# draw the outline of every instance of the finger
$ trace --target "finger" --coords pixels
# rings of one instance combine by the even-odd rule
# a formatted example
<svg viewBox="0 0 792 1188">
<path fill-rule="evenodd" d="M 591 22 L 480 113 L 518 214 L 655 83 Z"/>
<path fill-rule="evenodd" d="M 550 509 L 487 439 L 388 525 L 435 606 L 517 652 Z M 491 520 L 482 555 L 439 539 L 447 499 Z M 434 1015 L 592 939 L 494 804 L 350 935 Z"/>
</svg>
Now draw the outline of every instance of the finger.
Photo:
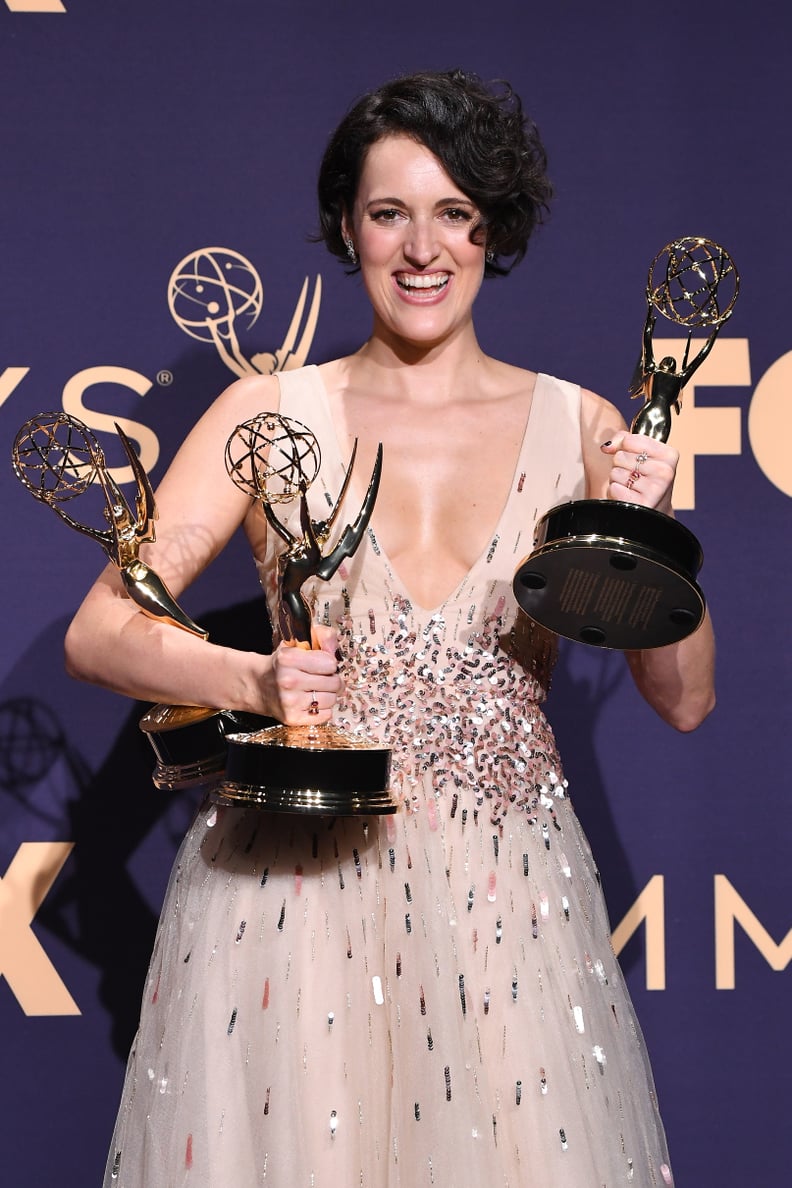
<svg viewBox="0 0 792 1188">
<path fill-rule="evenodd" d="M 644 461 L 660 462 L 674 469 L 679 459 L 679 451 L 667 443 L 652 438 L 644 434 L 628 434 L 624 435 L 620 448 L 623 452 L 637 457 Z"/>
<path fill-rule="evenodd" d="M 615 467 L 611 474 L 608 487 L 608 496 L 612 499 L 640 504 L 646 507 L 660 509 L 670 513 L 670 497 L 672 472 L 664 466 L 665 474 L 656 475 L 643 473 L 643 469 L 633 468 L 630 472 L 622 467 Z"/>
<path fill-rule="evenodd" d="M 630 488 L 633 488 L 643 480 L 645 486 L 647 485 L 646 478 L 637 468 L 628 469 L 621 467 L 613 469 L 610 478 L 610 483 Z"/>
<path fill-rule="evenodd" d="M 607 440 L 600 445 L 601 451 L 606 454 L 613 455 L 617 453 L 622 448 L 624 439 L 627 435 L 626 431 L 621 431 L 614 434 L 612 438 Z"/>
<path fill-rule="evenodd" d="M 328 714 L 332 711 L 338 700 L 335 694 L 331 694 L 317 690 L 310 690 L 307 696 L 307 700 L 305 706 L 306 713 L 310 716 L 320 717 L 324 714 Z"/>
<path fill-rule="evenodd" d="M 289 725 L 307 725 L 313 726 L 326 724 L 331 718 L 338 699 L 335 695 L 312 689 L 284 702 L 284 718 Z"/>
<path fill-rule="evenodd" d="M 643 462 L 638 462 L 639 455 L 628 453 L 622 449 L 613 456 L 613 470 L 623 470 L 628 473 L 637 468 L 637 466 L 644 466 Z"/>
<path fill-rule="evenodd" d="M 672 480 L 675 472 L 676 462 L 676 452 L 667 452 L 663 457 L 655 456 L 645 448 L 636 453 L 624 450 L 618 451 L 613 457 L 613 471 L 623 471 L 629 474 L 635 471 L 645 477 L 652 477 L 665 481 Z"/>
<path fill-rule="evenodd" d="M 648 506 L 651 501 L 646 494 L 636 483 L 636 481 L 628 478 L 625 482 L 612 481 L 609 486 L 608 494 L 611 499 L 616 501 L 636 503 Z"/>
<path fill-rule="evenodd" d="M 335 629 L 319 624 L 314 624 L 312 628 L 313 643 L 315 650 L 320 650 L 331 655 L 337 659 L 337 653 L 339 649 L 338 633 Z"/>
<path fill-rule="evenodd" d="M 334 655 L 322 649 L 312 649 L 296 648 L 282 645 L 275 651 L 276 663 L 284 672 L 288 672 L 328 676 L 334 674 L 337 670 L 337 662 Z"/>
<path fill-rule="evenodd" d="M 309 694 L 320 694 L 324 697 L 335 699 L 344 691 L 344 682 L 338 673 L 325 675 L 318 673 L 292 670 L 278 673 L 277 683 L 281 700 L 286 701 L 293 705 L 301 705 Z"/>
</svg>

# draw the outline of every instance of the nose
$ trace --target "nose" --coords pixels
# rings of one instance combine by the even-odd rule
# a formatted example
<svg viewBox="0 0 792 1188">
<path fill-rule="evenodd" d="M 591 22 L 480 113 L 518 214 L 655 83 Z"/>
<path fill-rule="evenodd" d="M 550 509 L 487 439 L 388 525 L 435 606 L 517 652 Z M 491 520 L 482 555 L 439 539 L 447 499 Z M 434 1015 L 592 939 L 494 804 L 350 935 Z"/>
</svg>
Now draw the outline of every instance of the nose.
<svg viewBox="0 0 792 1188">
<path fill-rule="evenodd" d="M 435 259 L 439 253 L 439 246 L 437 238 L 436 229 L 433 219 L 416 219 L 410 223 L 409 232 L 405 240 L 404 249 L 405 258 L 415 266 L 425 267 Z"/>
</svg>

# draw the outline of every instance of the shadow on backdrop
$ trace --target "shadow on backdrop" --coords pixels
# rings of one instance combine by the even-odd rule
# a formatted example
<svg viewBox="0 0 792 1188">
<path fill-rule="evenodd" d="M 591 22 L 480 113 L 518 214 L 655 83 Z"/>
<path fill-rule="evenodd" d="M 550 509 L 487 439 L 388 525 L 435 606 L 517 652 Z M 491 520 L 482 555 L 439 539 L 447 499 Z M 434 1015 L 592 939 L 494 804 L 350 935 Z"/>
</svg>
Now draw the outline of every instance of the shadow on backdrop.
<svg viewBox="0 0 792 1188">
<path fill-rule="evenodd" d="M 90 715 L 90 700 L 102 692 L 74 684 L 64 673 L 51 703 L 27 694 L 0 702 L 0 801 L 6 809 L 1 851 L 7 865 L 22 841 L 65 839 L 75 843 L 71 855 L 37 915 L 37 923 L 100 971 L 99 999 L 109 1014 L 112 1048 L 125 1061 L 137 1026 L 142 988 L 153 945 L 161 896 L 176 852 L 202 794 L 199 788 L 170 793 L 156 789 L 151 780 L 155 756 L 137 724 L 148 706 L 134 702 L 101 765 L 93 772 L 83 753 L 69 741 L 67 723 L 75 716 L 74 700 Z M 266 652 L 271 643 L 264 598 L 260 597 L 202 617 L 214 641 L 229 646 Z M 48 628 L 19 665 L 25 673 L 45 672 L 47 659 L 51 663 L 53 633 L 62 637 L 63 623 Z M 157 830 L 153 853 L 139 860 L 147 839 Z M 71 698 L 71 710 L 60 704 L 65 696 Z M 7 683 L 14 685 L 14 672 Z"/>
</svg>

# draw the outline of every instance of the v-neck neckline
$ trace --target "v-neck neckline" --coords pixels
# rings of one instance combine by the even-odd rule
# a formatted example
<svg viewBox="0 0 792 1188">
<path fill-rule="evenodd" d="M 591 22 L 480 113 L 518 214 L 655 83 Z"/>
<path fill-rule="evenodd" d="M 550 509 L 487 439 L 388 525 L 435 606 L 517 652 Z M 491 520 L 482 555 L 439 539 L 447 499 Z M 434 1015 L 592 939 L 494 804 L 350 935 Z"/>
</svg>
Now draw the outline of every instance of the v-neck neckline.
<svg viewBox="0 0 792 1188">
<path fill-rule="evenodd" d="M 413 608 L 429 619 L 442 613 L 446 606 L 457 598 L 462 589 L 468 584 L 490 551 L 493 540 L 500 535 L 504 519 L 508 510 L 521 467 L 531 426 L 534 419 L 534 409 L 538 389 L 543 380 L 542 372 L 537 374 L 513 472 L 497 522 L 487 536 L 479 555 L 454 588 L 433 608 L 425 607 L 413 597 L 389 556 L 374 528 L 369 524 L 369 532 L 376 544 L 376 551 L 380 560 Z M 342 477 L 346 469 L 336 426 L 332 416 L 327 389 L 318 366 L 313 365 L 317 388 L 323 403 L 323 411 L 335 455 L 333 460 Z"/>
</svg>

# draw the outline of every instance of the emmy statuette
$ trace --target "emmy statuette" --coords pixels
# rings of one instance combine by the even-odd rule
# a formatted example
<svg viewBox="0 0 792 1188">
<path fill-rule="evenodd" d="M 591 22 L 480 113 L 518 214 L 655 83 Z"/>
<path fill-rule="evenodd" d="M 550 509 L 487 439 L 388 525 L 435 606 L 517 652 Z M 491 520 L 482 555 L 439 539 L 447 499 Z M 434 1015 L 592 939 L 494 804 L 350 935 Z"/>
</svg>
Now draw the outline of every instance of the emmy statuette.
<svg viewBox="0 0 792 1188">
<path fill-rule="evenodd" d="M 135 479 L 134 508 L 128 503 L 108 469 L 103 452 L 94 434 L 79 419 L 64 413 L 50 412 L 37 414 L 21 427 L 12 446 L 12 464 L 17 477 L 34 497 L 51 508 L 70 528 L 97 541 L 119 572 L 128 595 L 146 615 L 206 639 L 208 634 L 185 614 L 154 570 L 139 558 L 140 545 L 155 540 L 156 507 L 150 481 L 128 437 L 117 424 L 115 428 Z M 202 784 L 222 773 L 225 765 L 225 733 L 251 723 L 255 716 L 191 706 L 157 705 L 141 719 L 140 728 L 148 736 L 157 760 L 152 779 L 157 788 L 173 789 Z M 91 484 L 99 484 L 104 496 L 103 518 L 106 526 L 100 528 L 79 522 L 68 513 L 65 505 L 86 493 Z"/>
<path fill-rule="evenodd" d="M 226 470 L 234 483 L 260 502 L 269 525 L 287 546 L 278 559 L 278 623 L 282 641 L 297 647 L 312 647 L 311 614 L 301 589 L 309 578 L 330 579 L 345 559 L 353 555 L 364 536 L 375 502 L 381 473 L 382 449 L 380 445 L 368 488 L 357 518 L 340 532 L 333 547 L 324 553 L 348 487 L 357 448 L 356 442 L 342 487 L 327 520 L 313 520 L 306 495 L 322 464 L 318 443 L 313 433 L 297 420 L 267 411 L 237 427 L 226 445 Z M 272 811 L 338 816 L 393 814 L 397 807 L 389 794 L 390 750 L 330 723 L 307 726 L 274 725 L 252 732 L 227 735 L 228 753 L 225 775 L 217 790 L 218 799 Z M 278 519 L 274 507 L 299 500 L 300 535 L 295 535 Z"/>
<path fill-rule="evenodd" d="M 586 644 L 621 650 L 649 649 L 675 643 L 696 631 L 705 615 L 705 598 L 696 580 L 704 558 L 697 538 L 676 519 L 633 503 L 603 499 L 572 501 L 554 507 L 536 522 L 533 552 L 517 567 L 513 585 L 516 600 L 529 617 L 557 634 Z M 668 244 L 650 264 L 646 289 L 647 309 L 640 360 L 629 393 L 645 401 L 631 424 L 631 431 L 665 443 L 670 433 L 672 407 L 678 414 L 683 388 L 711 351 L 718 334 L 732 312 L 739 290 L 739 276 L 731 256 L 712 240 L 688 236 Z M 680 366 L 671 355 L 655 361 L 652 338 L 658 313 L 688 331 Z M 708 335 L 695 357 L 690 356 L 693 331 L 704 328 Z"/>
</svg>

